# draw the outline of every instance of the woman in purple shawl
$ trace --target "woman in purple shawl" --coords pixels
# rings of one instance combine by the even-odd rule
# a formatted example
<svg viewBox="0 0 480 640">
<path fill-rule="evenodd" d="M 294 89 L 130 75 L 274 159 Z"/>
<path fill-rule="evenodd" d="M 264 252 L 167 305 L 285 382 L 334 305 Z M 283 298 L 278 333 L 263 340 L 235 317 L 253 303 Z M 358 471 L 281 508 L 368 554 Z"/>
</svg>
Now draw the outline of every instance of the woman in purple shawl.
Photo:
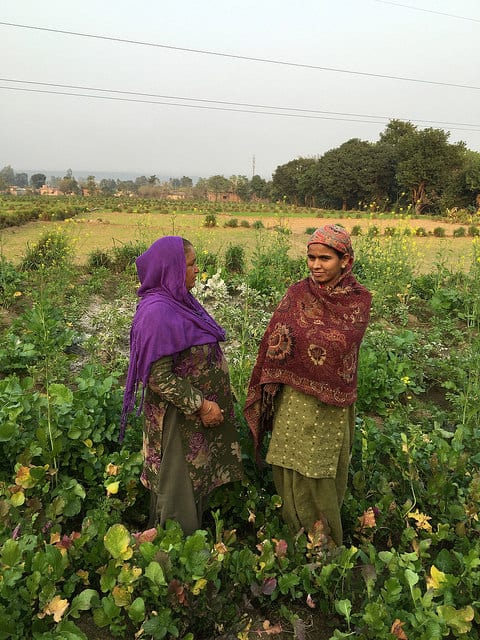
<svg viewBox="0 0 480 640">
<path fill-rule="evenodd" d="M 138 390 L 140 398 L 137 414 L 144 412 L 144 467 L 140 481 L 151 491 L 150 518 L 149 526 L 163 525 L 167 519 L 177 520 L 187 536 L 200 528 L 206 497 L 218 486 L 242 478 L 241 454 L 238 439 L 228 369 L 219 342 L 225 340 L 225 332 L 206 311 L 190 292 L 194 285 L 198 271 L 194 249 L 190 242 L 178 236 L 167 236 L 156 241 L 135 261 L 140 283 L 138 294 L 140 298 L 130 332 L 130 360 L 126 383 L 122 416 L 122 438 L 129 414 L 133 411 Z"/>
</svg>

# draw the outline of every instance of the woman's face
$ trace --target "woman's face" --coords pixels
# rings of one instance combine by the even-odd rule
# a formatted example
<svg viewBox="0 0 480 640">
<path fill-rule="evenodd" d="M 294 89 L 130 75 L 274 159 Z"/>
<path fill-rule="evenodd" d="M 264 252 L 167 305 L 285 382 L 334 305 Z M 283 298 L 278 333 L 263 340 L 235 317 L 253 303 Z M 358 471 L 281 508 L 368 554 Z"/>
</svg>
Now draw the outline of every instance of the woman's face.
<svg viewBox="0 0 480 640">
<path fill-rule="evenodd" d="M 199 272 L 199 268 L 196 262 L 196 255 L 192 246 L 185 251 L 186 265 L 186 275 L 185 282 L 187 290 L 190 291 L 195 285 L 196 281 L 196 277 Z"/>
<path fill-rule="evenodd" d="M 335 280 L 341 275 L 342 271 L 347 265 L 349 261 L 348 253 L 341 257 L 339 257 L 336 251 L 329 246 L 318 243 L 313 243 L 308 247 L 307 254 L 307 264 L 312 277 L 315 283 L 323 286 L 327 285 Z"/>
</svg>

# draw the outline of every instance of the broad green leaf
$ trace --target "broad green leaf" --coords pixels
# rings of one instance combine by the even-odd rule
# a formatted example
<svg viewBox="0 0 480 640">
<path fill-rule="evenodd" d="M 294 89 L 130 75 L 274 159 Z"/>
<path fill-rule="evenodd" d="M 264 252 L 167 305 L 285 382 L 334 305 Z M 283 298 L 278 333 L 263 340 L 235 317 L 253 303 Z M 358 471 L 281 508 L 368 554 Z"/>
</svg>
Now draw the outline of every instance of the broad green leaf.
<svg viewBox="0 0 480 640">
<path fill-rule="evenodd" d="M 145 568 L 145 576 L 153 583 L 158 586 L 164 586 L 167 584 L 165 580 L 164 573 L 162 568 L 158 562 L 153 561 Z"/>
<path fill-rule="evenodd" d="M 8 421 L 4 421 L 0 426 L 0 442 L 5 442 L 10 440 L 15 434 L 17 430 L 17 426 L 14 422 Z"/>
<path fill-rule="evenodd" d="M 79 617 L 79 612 L 82 611 L 90 610 L 95 603 L 98 599 L 98 593 L 93 589 L 86 589 L 75 597 L 74 597 L 71 604 L 70 613 L 73 617 Z"/>
<path fill-rule="evenodd" d="M 124 525 L 120 524 L 115 524 L 109 529 L 104 537 L 104 543 L 107 550 L 111 554 L 113 558 L 118 559 L 127 560 L 133 556 L 133 550 L 130 544 L 130 534 Z"/>
<path fill-rule="evenodd" d="M 409 569 L 406 569 L 404 574 L 408 584 L 409 584 L 410 588 L 411 588 L 416 584 L 418 583 L 419 578 L 418 574 L 413 571 Z"/>
<path fill-rule="evenodd" d="M 62 384 L 54 383 L 48 387 L 50 401 L 55 405 L 59 407 L 65 405 L 66 410 L 70 408 L 73 402 L 73 394 L 72 390 Z"/>
<path fill-rule="evenodd" d="M 127 610 L 129 618 L 134 622 L 139 623 L 143 621 L 145 617 L 145 603 L 142 597 L 137 597 L 128 608 Z"/>
<path fill-rule="evenodd" d="M 341 600 L 336 600 L 335 603 L 335 608 L 338 613 L 342 615 L 348 620 L 350 617 L 352 606 L 351 601 L 347 599 L 343 599 Z"/>
<path fill-rule="evenodd" d="M 474 616 L 474 611 L 472 607 L 468 605 L 462 609 L 458 610 L 449 605 L 440 605 L 437 610 L 439 614 L 450 628 L 454 631 L 455 635 L 460 634 L 465 634 L 469 632 L 471 628 L 471 623 Z"/>
<path fill-rule="evenodd" d="M 12 567 L 16 565 L 20 560 L 22 555 L 19 543 L 15 540 L 11 539 L 7 539 L 3 545 L 0 556 L 2 563 L 8 567 Z"/>
</svg>

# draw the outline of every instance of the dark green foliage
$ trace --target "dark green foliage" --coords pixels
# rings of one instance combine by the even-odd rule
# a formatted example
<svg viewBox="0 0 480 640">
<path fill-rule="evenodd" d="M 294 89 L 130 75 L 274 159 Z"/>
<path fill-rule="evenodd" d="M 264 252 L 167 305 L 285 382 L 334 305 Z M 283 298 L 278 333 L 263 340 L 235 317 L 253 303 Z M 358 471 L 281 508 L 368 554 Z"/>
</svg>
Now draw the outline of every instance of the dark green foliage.
<svg viewBox="0 0 480 640">
<path fill-rule="evenodd" d="M 246 263 L 245 262 L 245 252 L 243 246 L 239 245 L 229 245 L 225 253 L 224 264 L 226 272 L 230 274 L 243 274 L 245 270 Z"/>
<path fill-rule="evenodd" d="M 418 237 L 426 237 L 427 235 L 427 233 L 424 227 L 418 227 L 415 231 L 415 235 Z"/>
<path fill-rule="evenodd" d="M 88 255 L 87 263 L 87 267 L 91 272 L 91 270 L 103 267 L 109 269 L 113 266 L 113 260 L 108 252 L 100 249 L 96 249 Z"/>
<path fill-rule="evenodd" d="M 236 218 L 231 218 L 227 220 L 226 220 L 224 224 L 225 227 L 236 228 L 238 227 L 238 219 Z"/>
<path fill-rule="evenodd" d="M 70 260 L 73 254 L 73 250 L 67 235 L 60 231 L 49 231 L 44 233 L 36 243 L 28 246 L 21 263 L 21 269 L 26 271 L 31 270 L 47 269 L 51 267 L 60 266 Z"/>
<path fill-rule="evenodd" d="M 203 226 L 210 228 L 218 226 L 217 225 L 217 216 L 213 213 L 209 213 L 205 216 Z"/>
<path fill-rule="evenodd" d="M 14 302 L 16 297 L 22 296 L 22 290 L 25 279 L 24 274 L 17 269 L 14 264 L 10 262 L 2 256 L 0 258 L 0 306 L 7 308 L 11 306 Z"/>
<path fill-rule="evenodd" d="M 147 250 L 148 246 L 145 242 L 128 242 L 127 243 L 116 246 L 111 250 L 114 269 L 117 272 L 122 272 L 133 266 L 138 257 Z"/>
</svg>

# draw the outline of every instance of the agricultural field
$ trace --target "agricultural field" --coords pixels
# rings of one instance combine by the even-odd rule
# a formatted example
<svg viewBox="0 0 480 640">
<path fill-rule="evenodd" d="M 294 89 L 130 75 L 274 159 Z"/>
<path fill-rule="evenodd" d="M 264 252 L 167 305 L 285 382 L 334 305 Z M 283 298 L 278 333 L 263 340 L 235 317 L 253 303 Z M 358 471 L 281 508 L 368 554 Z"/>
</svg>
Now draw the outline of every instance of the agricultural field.
<svg viewBox="0 0 480 640">
<path fill-rule="evenodd" d="M 0 640 L 179 638 L 186 640 L 248 640 L 273 638 L 305 640 L 480 639 L 480 245 L 475 220 L 399 219 L 355 213 L 323 212 L 320 218 L 311 210 L 207 207 L 186 211 L 171 203 L 140 211 L 115 211 L 97 204 L 63 219 L 31 220 L 2 228 L 0 272 Z M 270 471 L 256 466 L 242 408 L 259 341 L 272 311 L 288 285 L 305 275 L 304 251 L 307 232 L 326 221 L 341 222 L 354 236 L 357 278 L 373 292 L 372 318 L 361 349 L 356 428 L 348 490 L 343 510 L 344 546 L 329 551 L 321 528 L 293 536 L 282 522 Z M 158 235 L 183 234 L 195 244 L 201 269 L 195 293 L 229 334 L 224 348 L 230 367 L 247 479 L 218 489 L 211 499 L 204 529 L 186 538 L 174 522 L 159 530 L 147 530 L 148 496 L 139 481 L 141 466 L 141 418 L 132 417 L 123 444 L 118 439 L 124 377 L 128 361 L 128 332 L 136 301 L 135 259 Z"/>
</svg>

